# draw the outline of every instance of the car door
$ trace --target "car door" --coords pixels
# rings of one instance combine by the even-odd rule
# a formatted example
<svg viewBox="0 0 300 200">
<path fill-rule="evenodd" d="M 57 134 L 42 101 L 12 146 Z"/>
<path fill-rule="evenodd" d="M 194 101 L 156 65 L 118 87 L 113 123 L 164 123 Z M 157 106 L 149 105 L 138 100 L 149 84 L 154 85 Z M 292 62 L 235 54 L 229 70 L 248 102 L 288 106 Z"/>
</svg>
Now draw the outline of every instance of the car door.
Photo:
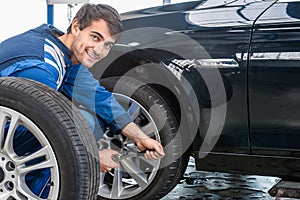
<svg viewBox="0 0 300 200">
<path fill-rule="evenodd" d="M 300 1 L 290 0 L 279 0 L 263 13 L 254 25 L 251 49 L 249 56 L 249 69 L 248 73 L 249 89 L 249 114 L 251 146 L 253 154 L 284 155 L 295 155 L 299 156 L 300 144 L 300 11 Z"/>
<path fill-rule="evenodd" d="M 190 11 L 186 17 L 191 25 L 190 31 L 186 33 L 199 43 L 207 52 L 208 57 L 196 60 L 209 70 L 214 68 L 218 69 L 222 77 L 227 97 L 226 108 L 226 115 L 224 125 L 220 136 L 216 137 L 218 141 L 214 147 L 213 152 L 231 153 L 233 152 L 246 153 L 250 153 L 249 130 L 248 123 L 247 100 L 247 59 L 244 59 L 244 56 L 248 51 L 252 27 L 255 19 L 267 8 L 275 2 L 271 0 L 263 1 L 225 1 L 208 1 L 200 5 L 197 9 Z M 201 107 L 200 120 L 200 134 L 206 133 L 210 122 L 215 120 L 214 125 L 218 126 L 222 118 L 212 118 L 211 112 L 214 108 Z M 200 95 L 202 90 L 194 90 Z M 211 78 L 212 82 L 217 83 L 215 78 Z M 218 94 L 214 93 L 212 95 L 218 96 Z M 222 88 L 216 84 L 216 87 Z"/>
</svg>

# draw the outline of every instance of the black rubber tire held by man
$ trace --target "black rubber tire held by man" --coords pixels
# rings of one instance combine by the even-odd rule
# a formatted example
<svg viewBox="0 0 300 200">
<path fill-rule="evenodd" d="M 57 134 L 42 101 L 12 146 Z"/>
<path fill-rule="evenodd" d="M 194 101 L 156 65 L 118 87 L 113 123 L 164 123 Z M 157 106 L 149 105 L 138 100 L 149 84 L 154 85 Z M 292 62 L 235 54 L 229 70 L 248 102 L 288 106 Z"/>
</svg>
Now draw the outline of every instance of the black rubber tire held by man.
<svg viewBox="0 0 300 200">
<path fill-rule="evenodd" d="M 24 115 L 38 126 L 48 140 L 55 154 L 58 163 L 60 180 L 59 193 L 58 200 L 89 200 L 96 199 L 99 187 L 100 168 L 97 145 L 93 135 L 87 123 L 76 107 L 64 96 L 60 93 L 45 85 L 28 79 L 9 77 L 0 77 L 0 106 L 12 109 Z"/>
</svg>

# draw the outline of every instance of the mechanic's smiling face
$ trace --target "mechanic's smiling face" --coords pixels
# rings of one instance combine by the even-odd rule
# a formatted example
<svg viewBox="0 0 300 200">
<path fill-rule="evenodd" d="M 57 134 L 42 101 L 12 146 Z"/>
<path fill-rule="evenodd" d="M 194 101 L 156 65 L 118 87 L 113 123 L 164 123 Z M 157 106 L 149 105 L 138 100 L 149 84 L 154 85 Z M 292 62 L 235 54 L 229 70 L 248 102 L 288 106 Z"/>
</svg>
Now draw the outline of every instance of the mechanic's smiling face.
<svg viewBox="0 0 300 200">
<path fill-rule="evenodd" d="M 71 47 L 71 51 L 73 52 L 72 59 L 72 63 L 82 63 L 85 67 L 90 68 L 97 62 L 106 57 L 110 50 L 113 45 L 114 45 L 115 39 L 111 36 L 109 28 L 106 22 L 100 19 L 92 22 L 90 26 L 88 26 L 82 30 L 79 29 L 79 25 L 78 27 L 76 21 L 73 26 L 72 33 L 75 37 L 74 41 Z"/>
</svg>

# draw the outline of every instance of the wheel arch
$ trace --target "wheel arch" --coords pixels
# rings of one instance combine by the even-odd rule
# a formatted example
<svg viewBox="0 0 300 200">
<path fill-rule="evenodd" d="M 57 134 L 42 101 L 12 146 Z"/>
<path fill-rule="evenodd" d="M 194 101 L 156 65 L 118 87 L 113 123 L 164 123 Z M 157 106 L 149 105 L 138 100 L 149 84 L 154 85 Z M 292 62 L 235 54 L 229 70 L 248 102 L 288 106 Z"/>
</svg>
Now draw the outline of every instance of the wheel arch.
<svg viewBox="0 0 300 200">
<path fill-rule="evenodd" d="M 139 49 L 130 51 L 126 53 L 121 52 L 113 53 L 113 57 L 120 55 L 111 62 L 111 58 L 105 59 L 103 63 L 99 63 L 99 66 L 95 66 L 91 71 L 96 79 L 100 80 L 104 78 L 115 76 L 127 76 L 138 80 L 148 84 L 149 85 L 164 98 L 173 111 L 179 124 L 183 118 L 186 122 L 187 126 L 183 126 L 184 135 L 185 137 L 194 138 L 193 142 L 189 142 L 189 148 L 186 149 L 191 152 L 195 147 L 197 150 L 202 142 L 199 131 L 197 127 L 197 133 L 191 133 L 190 127 L 198 126 L 199 119 L 195 122 L 199 113 L 195 113 L 194 105 L 197 100 L 191 101 L 185 85 L 176 77 L 175 72 L 168 69 L 167 64 L 174 59 L 179 58 L 179 56 L 163 50 L 155 49 Z M 163 79 L 167 86 L 151 82 L 155 79 L 156 80 Z M 189 84 L 186 80 L 184 84 Z"/>
</svg>

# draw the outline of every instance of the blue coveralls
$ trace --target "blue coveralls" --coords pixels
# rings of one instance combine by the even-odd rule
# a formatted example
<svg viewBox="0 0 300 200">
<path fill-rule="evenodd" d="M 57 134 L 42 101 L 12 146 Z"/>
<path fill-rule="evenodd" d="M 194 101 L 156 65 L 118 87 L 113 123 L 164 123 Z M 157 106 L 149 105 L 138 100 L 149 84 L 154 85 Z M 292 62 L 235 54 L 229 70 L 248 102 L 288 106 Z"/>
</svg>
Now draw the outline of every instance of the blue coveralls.
<svg viewBox="0 0 300 200">
<path fill-rule="evenodd" d="M 99 81 L 94 78 L 87 68 L 79 64 L 72 65 L 71 60 L 71 52 L 57 37 L 64 33 L 51 25 L 43 24 L 43 25 L 8 39 L 0 43 L 0 76 L 5 77 L 12 76 L 32 79 L 47 85 L 61 92 L 89 110 L 90 112 L 95 113 L 99 116 L 99 123 L 102 129 L 109 127 L 113 133 L 121 129 L 131 122 L 131 118 L 115 99 L 112 94 L 99 84 Z M 21 127 L 18 131 L 18 136 L 14 142 L 19 145 L 18 148 L 19 154 L 33 148 L 32 142 L 27 142 L 33 139 L 31 135 L 27 129 Z M 47 197 L 47 191 L 41 191 L 50 175 L 48 170 L 43 170 L 39 178 L 31 178 L 35 180 L 27 180 L 31 188 L 35 194 L 43 193 L 43 198 Z M 92 129 L 94 128 L 94 121 L 91 121 L 86 112 L 81 111 L 88 121 Z M 103 132 L 94 133 L 96 141 L 100 139 Z"/>
</svg>

